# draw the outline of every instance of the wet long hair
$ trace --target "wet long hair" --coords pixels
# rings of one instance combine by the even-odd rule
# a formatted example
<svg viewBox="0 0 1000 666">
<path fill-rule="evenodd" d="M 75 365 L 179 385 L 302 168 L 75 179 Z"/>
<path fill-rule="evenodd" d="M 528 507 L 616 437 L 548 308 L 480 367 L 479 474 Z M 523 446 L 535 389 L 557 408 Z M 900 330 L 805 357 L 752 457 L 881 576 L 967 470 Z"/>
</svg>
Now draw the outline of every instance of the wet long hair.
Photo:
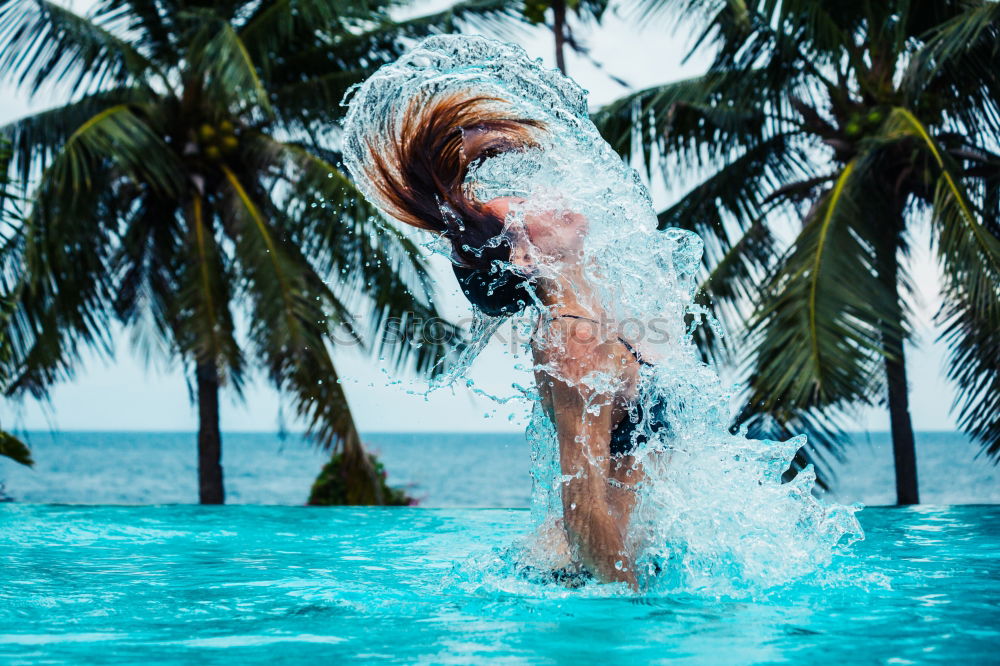
<svg viewBox="0 0 1000 666">
<path fill-rule="evenodd" d="M 365 172 L 388 214 L 407 224 L 444 235 L 452 245 L 452 262 L 462 290 L 472 303 L 488 314 L 495 316 L 515 314 L 532 300 L 521 279 L 509 271 L 495 271 L 496 266 L 510 263 L 512 242 L 504 233 L 504 220 L 475 199 L 465 181 L 470 168 L 484 159 L 513 150 L 524 150 L 538 145 L 537 134 L 546 128 L 537 120 L 516 117 L 507 112 L 506 101 L 496 97 L 452 94 L 412 99 L 399 122 L 387 122 L 382 138 L 367 141 L 368 157 Z"/>
</svg>

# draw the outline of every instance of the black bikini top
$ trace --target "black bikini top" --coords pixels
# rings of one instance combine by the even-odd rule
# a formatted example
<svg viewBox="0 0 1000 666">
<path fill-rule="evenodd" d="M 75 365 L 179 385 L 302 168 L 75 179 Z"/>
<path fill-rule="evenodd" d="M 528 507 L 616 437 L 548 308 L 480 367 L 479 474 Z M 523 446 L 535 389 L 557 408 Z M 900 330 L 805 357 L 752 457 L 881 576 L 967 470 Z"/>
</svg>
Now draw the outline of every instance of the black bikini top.
<svg viewBox="0 0 1000 666">
<path fill-rule="evenodd" d="M 647 441 L 646 434 L 636 431 L 640 423 L 644 422 L 647 417 L 641 401 L 635 401 L 629 414 L 624 415 L 618 423 L 614 426 L 610 435 L 609 447 L 610 455 L 615 458 L 630 455 L 634 452 L 637 446 Z M 652 407 L 648 425 L 651 431 L 655 433 L 664 429 L 669 433 L 671 429 L 670 423 L 665 416 L 665 406 L 662 400 L 657 400 Z M 620 335 L 616 337 L 640 364 L 652 367 L 652 363 L 642 358 L 637 349 Z M 564 314 L 552 318 L 571 318 L 584 320 L 599 324 L 596 320 L 578 315 Z"/>
</svg>

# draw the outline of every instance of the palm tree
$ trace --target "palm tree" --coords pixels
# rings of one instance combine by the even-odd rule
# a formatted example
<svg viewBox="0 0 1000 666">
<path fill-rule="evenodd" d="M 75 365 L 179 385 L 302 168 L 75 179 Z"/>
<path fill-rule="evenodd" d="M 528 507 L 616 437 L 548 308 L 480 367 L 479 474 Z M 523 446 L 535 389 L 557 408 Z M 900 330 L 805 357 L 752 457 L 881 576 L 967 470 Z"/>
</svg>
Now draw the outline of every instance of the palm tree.
<svg viewBox="0 0 1000 666">
<path fill-rule="evenodd" d="M 0 236 L 1 243 L 10 225 L 18 218 L 13 193 L 9 192 L 6 181 L 6 168 L 10 159 L 9 143 L 0 135 L 0 229 L 4 229 Z M 31 467 L 33 463 L 30 451 L 24 443 L 4 430 L 0 430 L 0 456 L 6 457 L 19 463 Z M 9 364 L 12 359 L 12 350 L 7 338 L 0 333 L 0 379 L 8 374 Z"/>
<path fill-rule="evenodd" d="M 582 52 L 586 51 L 574 38 L 571 25 L 567 21 L 567 11 L 575 12 L 580 20 L 600 22 L 604 12 L 607 8 L 608 0 L 525 0 L 522 11 L 524 18 L 529 22 L 536 25 L 545 23 L 545 13 L 551 8 L 553 15 L 553 21 L 551 28 L 553 33 L 555 49 L 555 56 L 557 67 L 563 74 L 567 74 L 564 55 L 565 46 L 567 42 L 575 51 Z"/>
<path fill-rule="evenodd" d="M 132 329 L 142 350 L 159 349 L 184 364 L 198 407 L 199 496 L 202 503 L 224 502 L 218 403 L 220 386 L 239 393 L 251 369 L 260 368 L 290 402 L 317 444 L 341 452 L 359 486 L 350 494 L 364 504 L 382 501 L 378 475 L 364 452 L 330 354 L 332 335 L 366 347 L 398 365 L 430 372 L 446 351 L 455 327 L 428 340 L 418 322 L 437 318 L 423 259 L 410 239 L 382 220 L 357 191 L 340 166 L 334 128 L 344 90 L 401 53 L 406 38 L 452 28 L 461 21 L 503 24 L 514 16 L 502 2 L 467 1 L 441 13 L 398 23 L 389 17 L 390 0 L 360 3 L 343 0 L 232 0 L 218 3 L 183 0 L 101 0 L 86 18 L 46 0 L 0 2 L 0 73 L 32 92 L 54 81 L 67 88 L 74 101 L 3 127 L 13 146 L 13 168 L 22 182 L 35 181 L 34 206 L 5 255 L 7 273 L 20 272 L 15 309 L 5 318 L 23 371 L 10 384 L 11 393 L 40 395 L 53 382 L 68 377 L 84 346 L 110 352 L 109 325 L 115 320 Z"/>
<path fill-rule="evenodd" d="M 651 170 L 658 159 L 668 181 L 679 168 L 705 175 L 700 183 L 659 216 L 661 225 L 691 228 L 708 240 L 703 295 L 732 331 L 745 322 L 745 335 L 726 346 L 704 330 L 699 343 L 709 356 L 745 362 L 748 401 L 737 422 L 756 434 L 781 437 L 802 429 L 813 434 L 812 454 L 822 459 L 822 448 L 837 454 L 846 440 L 842 424 L 853 407 L 877 403 L 887 405 L 891 421 L 898 503 L 919 502 L 904 348 L 911 331 L 909 252 L 913 232 L 928 220 L 940 268 L 943 305 L 936 316 L 950 351 L 947 377 L 957 385 L 957 424 L 995 460 L 1000 459 L 1000 86 L 1000 5 L 991 0 L 940 0 L 936 2 L 845 0 L 644 0 L 646 13 L 668 11 L 703 22 L 694 49 L 708 43 L 716 49 L 713 64 L 704 76 L 644 90 L 610 104 L 596 117 L 606 136 L 630 159 L 635 144 Z M 793 243 L 781 242 L 782 221 L 799 220 Z"/>
</svg>

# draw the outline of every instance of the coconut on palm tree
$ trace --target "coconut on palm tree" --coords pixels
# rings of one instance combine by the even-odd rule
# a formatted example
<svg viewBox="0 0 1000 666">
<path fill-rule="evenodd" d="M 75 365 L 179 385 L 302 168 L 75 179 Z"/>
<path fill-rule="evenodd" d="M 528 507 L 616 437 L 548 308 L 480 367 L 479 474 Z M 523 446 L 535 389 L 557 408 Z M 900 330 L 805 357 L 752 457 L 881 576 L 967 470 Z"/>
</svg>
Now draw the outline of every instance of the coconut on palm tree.
<svg viewBox="0 0 1000 666">
<path fill-rule="evenodd" d="M 707 353 L 744 362 L 748 386 L 746 406 L 738 420 L 755 434 L 777 437 L 804 430 L 813 434 L 813 457 L 845 443 L 845 415 L 859 405 L 882 404 L 889 408 L 899 504 L 919 501 L 904 345 L 911 333 L 909 253 L 916 229 L 928 223 L 941 272 L 939 323 L 950 352 L 947 373 L 957 390 L 956 411 L 959 427 L 996 460 L 1000 458 L 1000 4 L 991 0 L 941 0 L 936 2 L 833 0 L 790 1 L 644 0 L 646 14 L 669 13 L 699 24 L 695 49 L 706 43 L 716 49 L 713 63 L 705 76 L 643 90 L 609 105 L 596 116 L 600 128 L 626 157 L 639 147 L 650 169 L 658 165 L 671 185 L 677 173 L 702 173 L 700 182 L 660 215 L 661 225 L 691 228 L 707 239 L 705 298 L 734 331 L 746 323 L 746 334 L 725 345 L 704 329 L 700 340 Z M 797 220 L 792 241 L 784 243 L 780 229 L 784 220 Z"/>
<path fill-rule="evenodd" d="M 31 211 L 5 250 L 5 272 L 20 275 L 5 325 L 22 365 L 9 390 L 36 395 L 71 373 L 83 347 L 111 351 L 110 327 L 114 321 L 132 330 L 140 345 L 161 350 L 184 365 L 198 408 L 199 497 L 204 504 L 224 501 L 218 400 L 221 386 L 239 394 L 251 370 L 260 370 L 285 395 L 315 442 L 340 454 L 353 502 L 382 503 L 384 485 L 362 446 L 331 356 L 333 336 L 420 371 L 431 372 L 457 331 L 427 339 L 418 322 L 437 318 L 422 257 L 413 243 L 370 208 L 340 167 L 335 128 L 344 90 L 402 52 L 402 39 L 452 27 L 458 20 L 507 21 L 511 14 L 502 2 L 464 2 L 443 13 L 399 23 L 390 18 L 390 1 L 296 0 L 201 2 L 161 0 L 101 0 L 87 17 L 45 0 L 0 2 L 0 75 L 31 92 L 55 82 L 73 98 L 69 103 L 16 121 L 1 129 L 13 146 L 12 170 L 33 187 Z"/>
</svg>

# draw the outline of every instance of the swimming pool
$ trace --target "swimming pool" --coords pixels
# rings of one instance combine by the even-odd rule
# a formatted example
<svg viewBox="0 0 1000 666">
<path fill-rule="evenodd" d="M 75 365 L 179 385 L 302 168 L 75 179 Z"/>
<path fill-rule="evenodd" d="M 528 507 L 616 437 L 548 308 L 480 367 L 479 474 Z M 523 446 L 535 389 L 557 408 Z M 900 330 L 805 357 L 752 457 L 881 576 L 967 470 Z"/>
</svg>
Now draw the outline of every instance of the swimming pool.
<svg viewBox="0 0 1000 666">
<path fill-rule="evenodd" d="M 868 536 L 841 565 L 868 582 L 828 588 L 802 583 L 754 601 L 694 597 L 642 598 L 596 595 L 559 588 L 525 588 L 476 578 L 454 564 L 504 544 L 527 527 L 528 511 L 512 510 L 156 506 L 108 507 L 0 504 L 0 661 L 7 663 L 269 663 L 288 661 L 447 663 L 678 662 L 696 664 L 790 663 L 998 663 L 1000 641 L 1000 506 L 870 508 L 858 514 Z"/>
</svg>

